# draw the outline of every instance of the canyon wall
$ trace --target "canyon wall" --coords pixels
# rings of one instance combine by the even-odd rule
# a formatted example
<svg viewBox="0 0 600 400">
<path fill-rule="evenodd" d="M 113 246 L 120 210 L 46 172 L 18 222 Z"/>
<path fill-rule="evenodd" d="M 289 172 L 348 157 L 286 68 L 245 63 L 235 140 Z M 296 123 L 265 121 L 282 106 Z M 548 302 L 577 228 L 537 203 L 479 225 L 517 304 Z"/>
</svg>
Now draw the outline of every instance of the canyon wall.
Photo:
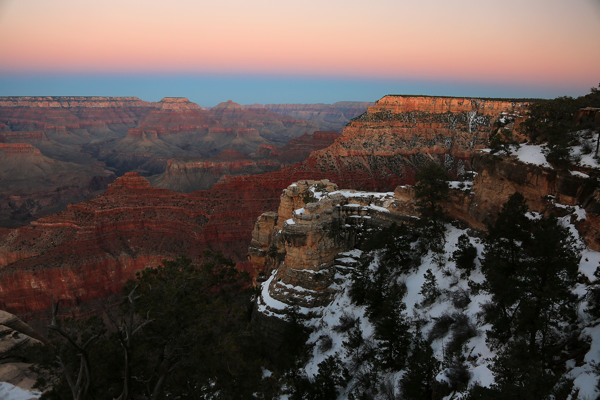
<svg viewBox="0 0 600 400">
<path fill-rule="evenodd" d="M 152 180 L 162 187 L 186 191 L 207 189 L 225 175 L 254 174 L 272 171 L 303 159 L 313 150 L 330 144 L 333 139 L 319 140 L 308 135 L 320 128 L 318 124 L 275 113 L 266 109 L 247 109 L 231 101 L 223 103 L 211 109 L 203 108 L 185 98 L 166 97 L 157 102 L 146 102 L 134 97 L 79 97 L 67 96 L 39 97 L 0 97 L 0 144 L 4 146 L 1 154 L 14 153 L 17 145 L 31 153 L 34 149 L 39 150 L 35 163 L 31 161 L 31 155 L 23 154 L 0 158 L 0 196 L 2 200 L 0 207 L 0 226 L 20 226 L 39 217 L 62 210 L 67 204 L 91 198 L 118 176 L 130 171 L 135 171 L 145 176 L 164 174 Z M 224 160 L 213 160 L 228 149 L 242 152 L 247 159 L 243 164 L 217 165 Z M 32 173 L 41 179 L 31 179 Z M 298 136 L 299 142 L 292 142 Z"/>
<path fill-rule="evenodd" d="M 224 177 L 210 189 L 186 194 L 151 187 L 144 178 L 129 174 L 118 180 L 102 195 L 87 202 L 73 205 L 60 214 L 46 218 L 19 229 L 1 233 L 0 259 L 4 266 L 0 270 L 2 288 L 0 300 L 5 309 L 22 314 L 47 307 L 50 292 L 75 304 L 117 292 L 125 279 L 133 277 L 136 270 L 159 263 L 161 259 L 185 254 L 196 258 L 202 248 L 220 250 L 240 263 L 245 260 L 256 219 L 265 211 L 275 211 L 280 203 L 281 191 L 295 181 L 328 179 L 342 187 L 353 189 L 393 191 L 399 184 L 413 182 L 415 169 L 430 159 L 442 160 L 448 169 L 459 175 L 470 167 L 473 152 L 486 144 L 486 140 L 496 128 L 514 129 L 522 117 L 525 103 L 470 99 L 386 96 L 370 108 L 368 112 L 350 122 L 339 137 L 327 148 L 313 152 L 305 161 L 263 175 Z M 145 131 L 146 141 L 170 135 L 156 132 L 154 136 Z M 146 115 L 160 119 L 166 117 L 152 108 Z M 233 114 L 240 112 L 234 104 L 225 104 Z M 418 99 L 424 111 L 413 110 L 412 106 Z M 180 121 L 173 117 L 172 126 L 182 126 Z M 181 113 L 199 113 L 204 110 L 186 110 Z M 185 105 L 184 99 L 169 103 Z M 269 224 L 269 218 L 265 216 L 263 223 Z M 262 147 L 263 151 L 275 148 Z"/>
<path fill-rule="evenodd" d="M 105 193 L 87 202 L 70 205 L 67 209 L 59 214 L 37 220 L 27 226 L 8 231 L 0 236 L 0 308 L 21 315 L 50 307 L 51 295 L 70 306 L 119 292 L 124 282 L 134 277 L 136 272 L 146 267 L 159 265 L 162 259 L 185 254 L 196 258 L 207 245 L 201 230 L 208 220 L 204 204 L 192 200 L 186 195 L 151 187 L 146 179 L 131 173 L 115 181 Z"/>
<path fill-rule="evenodd" d="M 398 186 L 394 192 L 366 192 L 338 189 L 337 185 L 327 180 L 302 180 L 292 184 L 282 191 L 278 212 L 265 212 L 256 220 L 248 252 L 255 285 L 262 285 L 255 321 L 259 326 L 276 324 L 268 319 L 274 316 L 283 319 L 290 307 L 298 306 L 304 315 L 318 314 L 320 307 L 327 305 L 332 297 L 336 279 L 342 279 L 349 258 L 343 253 L 360 247 L 362 240 L 373 232 L 393 224 L 412 223 L 419 214 L 413 186 Z M 477 177 L 471 182 L 451 182 L 448 200 L 440 203 L 450 219 L 460 221 L 477 230 L 485 230 L 494 220 L 512 194 L 519 192 L 523 195 L 531 212 L 568 218 L 577 229 L 577 233 L 590 249 L 600 251 L 600 191 L 595 180 L 586 173 L 563 171 L 524 162 L 513 156 L 501 156 L 479 151 L 473 161 Z"/>
<path fill-rule="evenodd" d="M 317 125 L 322 129 L 337 131 L 341 131 L 349 120 L 365 112 L 368 107 L 374 104 L 370 102 L 358 102 L 349 101 L 345 102 L 338 102 L 331 104 L 278 104 L 256 105 L 246 106 L 246 108 L 264 108 L 282 115 L 286 115 L 294 118 L 305 119 Z"/>
</svg>

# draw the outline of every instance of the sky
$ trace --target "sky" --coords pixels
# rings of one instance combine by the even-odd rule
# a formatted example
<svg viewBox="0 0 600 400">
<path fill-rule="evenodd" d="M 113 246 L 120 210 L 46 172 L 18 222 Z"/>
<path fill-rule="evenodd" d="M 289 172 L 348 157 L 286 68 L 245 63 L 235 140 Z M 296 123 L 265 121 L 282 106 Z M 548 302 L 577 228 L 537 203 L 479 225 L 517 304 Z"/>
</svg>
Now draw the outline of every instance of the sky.
<svg viewBox="0 0 600 400">
<path fill-rule="evenodd" d="M 600 0 L 410 0 L 302 0 L 232 0 L 219 2 L 198 0 L 0 0 L 0 95 L 65 95 L 136 96 L 152 102 L 166 96 L 182 96 L 207 107 L 230 99 L 240 103 L 328 103 L 345 100 L 374 101 L 387 94 L 415 94 L 487 97 L 547 97 L 584 95 L 600 83 Z"/>
</svg>

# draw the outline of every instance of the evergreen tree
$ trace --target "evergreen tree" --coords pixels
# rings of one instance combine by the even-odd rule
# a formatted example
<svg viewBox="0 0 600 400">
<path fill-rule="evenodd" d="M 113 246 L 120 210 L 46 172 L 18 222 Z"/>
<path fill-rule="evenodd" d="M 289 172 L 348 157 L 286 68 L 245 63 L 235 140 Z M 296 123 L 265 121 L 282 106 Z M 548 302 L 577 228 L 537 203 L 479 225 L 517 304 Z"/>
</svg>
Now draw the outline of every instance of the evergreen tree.
<svg viewBox="0 0 600 400">
<path fill-rule="evenodd" d="M 494 373 L 496 382 L 492 389 L 496 395 L 489 398 L 508 398 L 518 400 L 523 400 L 548 399 L 557 380 L 555 375 L 547 367 L 542 360 L 539 353 L 532 353 L 528 345 L 526 340 L 517 338 L 499 352 L 499 355 L 494 359 L 494 363 L 491 368 Z"/>
<path fill-rule="evenodd" d="M 124 287 L 125 299 L 120 316 L 108 314 L 107 319 L 112 322 L 108 326 L 99 318 L 72 323 L 54 318 L 52 325 L 67 341 L 58 340 L 51 345 L 56 357 L 64 359 L 62 376 L 56 376 L 57 384 L 54 390 L 46 394 L 44 398 L 103 399 L 161 398 L 167 395 L 177 398 L 210 398 L 217 395 L 223 398 L 250 398 L 261 382 L 261 360 L 256 351 L 257 342 L 248 327 L 252 293 L 247 275 L 236 270 L 231 261 L 216 253 L 206 253 L 204 261 L 199 267 L 186 258 L 167 261 L 157 268 L 149 268 L 139 273 L 136 280 L 129 281 Z M 80 379 L 71 379 L 73 361 L 85 367 L 77 374 L 87 376 L 83 386 L 76 383 L 78 395 L 65 392 L 66 388 Z M 76 358 L 86 361 L 82 365 Z"/>
<path fill-rule="evenodd" d="M 512 146 L 516 146 L 518 149 L 519 145 L 518 142 L 514 139 L 513 134 L 511 130 L 506 128 L 502 128 L 497 132 L 492 135 L 490 139 L 490 145 L 491 153 L 493 154 L 497 152 L 502 151 L 507 155 L 511 155 Z"/>
<path fill-rule="evenodd" d="M 454 251 L 452 256 L 456 264 L 456 267 L 462 271 L 461 277 L 467 278 L 475 266 L 475 260 L 477 256 L 477 250 L 471 243 L 468 236 L 465 233 L 459 236 L 457 244 L 457 250 Z"/>
<path fill-rule="evenodd" d="M 430 346 L 423 338 L 419 330 L 415 336 L 410 355 L 408 358 L 406 372 L 401 380 L 401 384 L 403 399 L 412 400 L 416 400 L 429 399 L 433 398 L 434 390 L 436 383 L 435 378 L 439 370 L 440 364 L 433 355 L 433 351 Z"/>
<path fill-rule="evenodd" d="M 391 305 L 384 314 L 380 315 L 375 321 L 375 337 L 380 341 L 377 349 L 378 357 L 383 368 L 395 370 L 401 370 L 405 364 L 411 337 L 409 330 L 410 326 L 403 311 L 407 308 L 402 300 L 403 292 L 402 295 L 397 295 Z"/>
<path fill-rule="evenodd" d="M 489 231 L 482 268 L 487 280 L 487 287 L 492 296 L 492 302 L 486 306 L 486 320 L 492 323 L 493 327 L 488 333 L 488 337 L 501 351 L 495 362 L 494 370 L 499 390 L 511 398 L 542 398 L 551 392 L 541 390 L 552 388 L 561 374 L 557 367 L 564 364 L 564 350 L 576 319 L 576 299 L 572 292 L 576 279 L 578 267 L 578 256 L 574 240 L 567 229 L 561 226 L 556 218 L 552 217 L 531 221 L 524 215 L 527 209 L 522 196 L 515 194 L 505 205 L 496 223 Z"/>
<path fill-rule="evenodd" d="M 423 300 L 421 304 L 424 306 L 430 305 L 439 297 L 441 293 L 438 287 L 436 278 L 431 269 L 427 269 L 424 277 L 425 281 L 423 284 L 419 293 L 423 296 Z"/>
<path fill-rule="evenodd" d="M 516 272 L 521 269 L 524 261 L 521 247 L 530 240 L 530 232 L 531 222 L 525 215 L 528 209 L 523 196 L 517 192 L 511 196 L 504 205 L 494 225 L 490 227 L 486 241 L 482 266 L 482 270 L 486 277 L 486 287 L 492 295 L 492 302 L 486 306 L 486 319 L 497 327 L 491 334 L 501 341 L 505 341 L 511 334 L 512 309 L 519 298 L 518 289 L 519 281 Z"/>
<path fill-rule="evenodd" d="M 594 319 L 600 318 L 600 265 L 596 270 L 594 274 L 596 280 L 592 286 L 591 284 L 588 290 L 588 307 L 587 311 Z"/>
<path fill-rule="evenodd" d="M 430 162 L 417 171 L 415 175 L 415 194 L 417 201 L 417 206 L 423 217 L 436 220 L 443 218 L 444 213 L 440 203 L 447 200 L 449 191 L 448 182 L 450 177 L 447 171 L 440 165 L 434 162 Z"/>
</svg>

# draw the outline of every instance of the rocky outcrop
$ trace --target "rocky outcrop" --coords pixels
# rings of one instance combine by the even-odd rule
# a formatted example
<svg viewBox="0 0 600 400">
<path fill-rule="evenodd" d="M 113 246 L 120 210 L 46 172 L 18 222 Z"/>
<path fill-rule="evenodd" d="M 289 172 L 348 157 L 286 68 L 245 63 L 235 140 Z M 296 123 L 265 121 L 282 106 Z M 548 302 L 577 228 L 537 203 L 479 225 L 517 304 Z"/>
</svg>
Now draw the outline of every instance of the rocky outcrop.
<svg viewBox="0 0 600 400">
<path fill-rule="evenodd" d="M 414 171 L 434 158 L 457 176 L 470 169 L 470 159 L 476 149 L 487 147 L 490 135 L 501 127 L 514 131 L 524 117 L 527 104 L 522 102 L 464 98 L 450 98 L 403 96 L 385 96 L 365 113 L 351 121 L 334 144 L 323 150 L 313 153 L 307 162 L 315 169 L 345 172 L 351 179 L 336 179 L 341 186 L 356 185 L 365 188 L 380 190 L 392 190 L 396 185 L 414 182 Z"/>
<path fill-rule="evenodd" d="M 312 151 L 324 148 L 331 144 L 339 134 L 332 132 L 323 132 L 319 131 L 311 135 L 306 134 L 298 138 L 291 139 L 285 146 L 281 147 L 270 145 L 261 145 L 256 152 L 248 156 L 241 152 L 233 149 L 227 149 L 216 156 L 208 159 L 189 161 L 172 159 L 167 161 L 165 172 L 149 178 L 154 186 L 187 193 L 197 190 L 204 190 L 210 188 L 225 176 L 256 175 L 279 170 L 285 166 L 304 160 Z"/>
<path fill-rule="evenodd" d="M 329 146 L 339 137 L 339 133 L 328 131 L 317 131 L 312 134 L 305 134 L 299 137 L 292 139 L 282 147 L 272 151 L 269 155 L 274 156 L 283 164 L 291 164 L 300 162 L 306 159 L 313 151 L 323 149 Z"/>
<path fill-rule="evenodd" d="M 0 382 L 6 382 L 25 390 L 31 390 L 38 376 L 30 369 L 31 364 L 27 357 L 27 350 L 36 345 L 45 342 L 43 338 L 28 325 L 14 315 L 0 310 Z"/>
<path fill-rule="evenodd" d="M 154 104 L 158 109 L 165 110 L 183 111 L 192 110 L 199 110 L 203 108 L 198 105 L 189 101 L 189 99 L 182 97 L 165 97 L 159 102 Z"/>
<path fill-rule="evenodd" d="M 597 181 L 591 176 L 580 171 L 574 172 L 524 163 L 512 157 L 497 156 L 486 153 L 477 153 L 473 159 L 473 167 L 477 174 L 473 183 L 472 198 L 467 207 L 468 215 L 479 223 L 474 227 L 483 228 L 487 223 L 491 223 L 509 197 L 516 192 L 523 194 L 530 210 L 546 215 L 553 213 L 557 215 L 563 215 L 566 211 L 578 209 L 583 211 L 578 218 L 577 225 L 587 245 L 594 250 L 600 250 L 599 232 L 600 228 L 597 223 L 600 210 L 598 199 Z"/>
<path fill-rule="evenodd" d="M 339 253 L 354 248 L 360 238 L 359 233 L 370 229 L 389 226 L 394 222 L 401 222 L 405 217 L 397 212 L 397 200 L 394 193 L 380 193 L 345 190 L 338 190 L 336 185 L 327 180 L 315 181 L 302 180 L 291 185 L 282 192 L 278 213 L 264 213 L 256 222 L 249 250 L 249 257 L 254 273 L 255 283 L 266 281 L 259 302 L 259 312 L 281 314 L 287 306 L 297 305 L 305 308 L 305 312 L 328 303 L 331 295 L 330 287 L 335 273 L 334 261 Z"/>
<path fill-rule="evenodd" d="M 268 324 L 266 317 L 276 316 L 281 318 L 289 307 L 299 306 L 302 313 L 309 315 L 330 302 L 336 273 L 343 274 L 344 266 L 343 252 L 359 247 L 362 235 L 371 230 L 407 221 L 419 216 L 414 187 L 399 185 L 393 193 L 380 193 L 340 190 L 328 180 L 316 181 L 303 180 L 292 184 L 282 191 L 278 212 L 264 213 L 256 220 L 248 253 L 255 285 L 262 285 L 258 306 L 258 324 Z M 514 156 L 501 156 L 479 151 L 474 158 L 475 177 L 473 181 L 451 182 L 449 199 L 441 204 L 449 218 L 463 222 L 476 230 L 484 230 L 492 223 L 509 197 L 516 192 L 523 194 L 530 211 L 546 215 L 568 216 L 589 248 L 600 251 L 600 191 L 594 178 L 580 171 L 574 172 L 525 163 Z"/>
<path fill-rule="evenodd" d="M 203 190 L 211 188 L 212 186 L 225 176 L 250 175 L 255 175 L 280 169 L 282 164 L 276 162 L 272 162 L 268 160 L 253 160 L 247 159 L 228 161 L 190 161 L 168 160 L 164 174 L 149 178 L 154 186 L 174 190 L 179 192 L 188 193 L 198 190 Z"/>
</svg>

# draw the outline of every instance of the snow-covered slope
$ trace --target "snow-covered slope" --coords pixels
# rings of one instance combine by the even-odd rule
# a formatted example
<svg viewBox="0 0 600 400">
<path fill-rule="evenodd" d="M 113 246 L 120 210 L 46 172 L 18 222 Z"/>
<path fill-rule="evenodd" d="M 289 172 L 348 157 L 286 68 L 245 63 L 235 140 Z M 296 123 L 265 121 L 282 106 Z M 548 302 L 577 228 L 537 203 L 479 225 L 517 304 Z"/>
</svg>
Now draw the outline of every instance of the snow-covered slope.
<svg viewBox="0 0 600 400">
<path fill-rule="evenodd" d="M 463 363 L 469 382 L 459 390 L 454 390 L 444 398 L 460 399 L 474 386 L 491 387 L 495 381 L 493 365 L 498 350 L 491 347 L 487 335 L 492 325 L 484 323 L 482 316 L 484 305 L 492 300 L 490 294 L 478 289 L 485 280 L 480 261 L 484 250 L 483 240 L 470 231 L 447 224 L 442 253 L 430 251 L 423 256 L 419 266 L 407 273 L 396 274 L 394 278 L 407 289 L 402 299 L 405 309 L 401 312 L 408 323 L 410 333 L 414 335 L 418 329 L 428 343 L 439 366 L 436 370 L 435 380 L 441 384 L 451 381 L 455 366 L 448 360 L 448 349 L 460 330 L 466 338 L 461 347 Z M 407 369 L 379 368 L 366 355 L 357 366 L 355 353 L 379 347 L 383 343 L 377 336 L 366 305 L 357 305 L 351 295 L 353 275 L 361 263 L 368 262 L 368 271 L 376 271 L 383 255 L 382 250 L 363 251 L 356 249 L 338 255 L 335 266 L 337 272 L 332 286 L 337 293 L 331 303 L 323 308 L 321 315 L 305 322 L 312 330 L 307 343 L 312 347 L 309 358 L 299 371 L 316 385 L 322 377 L 318 374 L 328 359 L 333 359 L 344 372 L 345 378 L 337 381 L 338 399 L 345 399 L 356 394 L 367 376 L 378 385 L 370 393 L 375 399 L 402 398 L 402 379 Z M 600 322 L 586 314 L 588 285 L 595 281 L 593 274 L 600 263 L 600 253 L 587 249 L 570 222 L 570 216 L 565 216 L 559 222 L 570 229 L 576 240 L 580 257 L 580 282 L 572 290 L 578 295 L 579 309 L 578 326 L 581 340 L 590 345 L 582 359 L 567 360 L 565 378 L 573 380 L 572 399 L 594 399 L 600 396 L 597 365 L 600 361 Z M 456 265 L 453 254 L 457 249 L 458 237 L 467 235 L 471 244 L 478 250 L 474 268 L 467 276 Z M 427 272 L 432 271 L 439 292 L 434 301 L 428 303 L 423 295 Z M 362 339 L 358 349 L 349 345 L 358 331 Z M 533 219 L 540 215 L 530 214 Z"/>
</svg>

